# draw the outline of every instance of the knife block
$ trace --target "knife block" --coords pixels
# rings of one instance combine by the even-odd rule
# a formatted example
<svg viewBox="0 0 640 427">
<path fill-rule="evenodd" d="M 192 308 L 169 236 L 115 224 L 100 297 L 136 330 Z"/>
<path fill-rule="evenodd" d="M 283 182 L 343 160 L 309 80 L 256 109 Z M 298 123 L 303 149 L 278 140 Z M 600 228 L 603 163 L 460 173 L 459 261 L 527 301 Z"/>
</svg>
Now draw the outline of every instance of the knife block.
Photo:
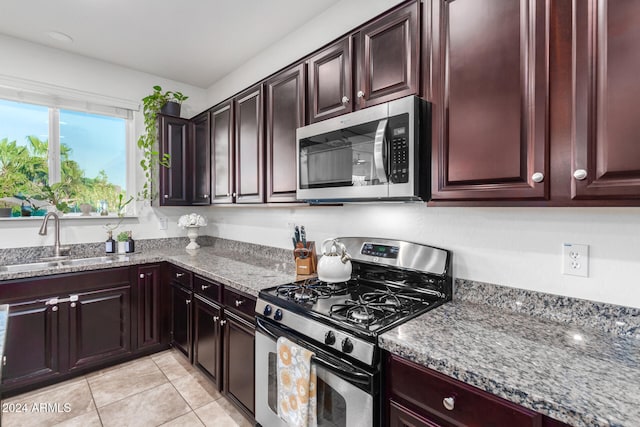
<svg viewBox="0 0 640 427">
<path fill-rule="evenodd" d="M 310 275 L 315 273 L 317 269 L 317 258 L 315 246 L 315 241 L 308 241 L 306 244 L 306 249 L 300 242 L 299 247 L 294 250 L 294 257 L 296 265 L 296 275 Z"/>
</svg>

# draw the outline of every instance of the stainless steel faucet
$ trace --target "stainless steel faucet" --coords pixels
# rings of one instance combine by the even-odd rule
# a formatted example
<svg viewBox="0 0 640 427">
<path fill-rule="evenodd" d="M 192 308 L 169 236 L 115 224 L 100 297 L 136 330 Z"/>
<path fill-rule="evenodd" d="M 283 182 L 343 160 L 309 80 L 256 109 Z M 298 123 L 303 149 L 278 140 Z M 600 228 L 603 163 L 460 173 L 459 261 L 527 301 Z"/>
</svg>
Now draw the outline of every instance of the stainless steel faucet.
<svg viewBox="0 0 640 427">
<path fill-rule="evenodd" d="M 54 255 L 56 258 L 68 255 L 69 248 L 65 247 L 61 249 L 60 242 L 60 226 L 59 217 L 56 213 L 52 212 L 48 212 L 44 218 L 41 226 L 39 231 L 39 235 L 47 235 L 47 226 L 49 218 L 53 216 L 55 224 L 56 231 L 55 229 Z"/>
</svg>

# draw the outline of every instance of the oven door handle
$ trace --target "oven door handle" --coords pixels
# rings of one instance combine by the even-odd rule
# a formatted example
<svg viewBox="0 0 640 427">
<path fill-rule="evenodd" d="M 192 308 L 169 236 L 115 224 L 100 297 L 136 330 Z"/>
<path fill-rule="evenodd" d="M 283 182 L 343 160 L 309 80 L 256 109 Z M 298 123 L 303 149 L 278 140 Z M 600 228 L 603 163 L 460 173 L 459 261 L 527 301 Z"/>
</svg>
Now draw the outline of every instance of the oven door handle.
<svg viewBox="0 0 640 427">
<path fill-rule="evenodd" d="M 347 365 L 337 365 L 320 358 L 313 356 L 312 359 L 315 363 L 322 366 L 327 369 L 331 370 L 333 374 L 342 378 L 348 381 L 355 382 L 361 384 L 370 384 L 371 380 L 370 376 L 366 374 L 357 372 Z M 277 342 L 278 336 L 270 330 L 269 330 L 267 325 L 259 318 L 256 318 L 256 325 L 258 329 L 272 339 Z"/>
</svg>

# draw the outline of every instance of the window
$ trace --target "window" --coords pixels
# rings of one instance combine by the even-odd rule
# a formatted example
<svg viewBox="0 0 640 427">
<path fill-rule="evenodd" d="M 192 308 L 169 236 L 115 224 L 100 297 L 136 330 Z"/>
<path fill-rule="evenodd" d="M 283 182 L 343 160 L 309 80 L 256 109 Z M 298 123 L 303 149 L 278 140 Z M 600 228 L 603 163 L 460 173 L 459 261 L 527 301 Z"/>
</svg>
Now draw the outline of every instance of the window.
<svg viewBox="0 0 640 427">
<path fill-rule="evenodd" d="M 85 204 L 91 205 L 94 213 L 106 208 L 114 212 L 120 193 L 126 194 L 126 146 L 128 120 L 124 118 L 5 100 L 0 100 L 0 200 L 22 204 L 24 208 L 14 207 L 13 214 L 18 215 L 21 210 L 38 215 L 45 212 L 40 207 L 46 204 L 55 204 L 59 210 L 67 212 L 81 212 L 80 205 Z"/>
</svg>

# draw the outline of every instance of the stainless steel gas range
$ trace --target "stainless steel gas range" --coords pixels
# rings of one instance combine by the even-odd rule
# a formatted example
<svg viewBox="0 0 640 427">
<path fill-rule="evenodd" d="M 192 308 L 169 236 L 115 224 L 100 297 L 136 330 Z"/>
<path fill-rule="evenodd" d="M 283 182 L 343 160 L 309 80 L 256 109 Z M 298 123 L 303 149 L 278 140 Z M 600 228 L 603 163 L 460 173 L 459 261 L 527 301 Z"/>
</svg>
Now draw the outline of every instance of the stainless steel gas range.
<svg viewBox="0 0 640 427">
<path fill-rule="evenodd" d="M 261 291 L 256 305 L 257 325 L 255 352 L 256 370 L 255 411 L 256 422 L 265 427 L 287 426 L 277 415 L 277 365 L 276 342 L 279 337 L 284 336 L 316 353 L 312 361 L 317 367 L 317 417 L 319 426 L 377 427 L 381 425 L 382 395 L 380 350 L 377 345 L 378 335 L 450 300 L 452 296 L 451 253 L 447 250 L 409 242 L 377 238 L 344 237 L 336 239 L 344 244 L 352 258 L 353 270 L 350 281 L 342 283 L 324 283 L 314 279 L 297 282 Z"/>
</svg>

